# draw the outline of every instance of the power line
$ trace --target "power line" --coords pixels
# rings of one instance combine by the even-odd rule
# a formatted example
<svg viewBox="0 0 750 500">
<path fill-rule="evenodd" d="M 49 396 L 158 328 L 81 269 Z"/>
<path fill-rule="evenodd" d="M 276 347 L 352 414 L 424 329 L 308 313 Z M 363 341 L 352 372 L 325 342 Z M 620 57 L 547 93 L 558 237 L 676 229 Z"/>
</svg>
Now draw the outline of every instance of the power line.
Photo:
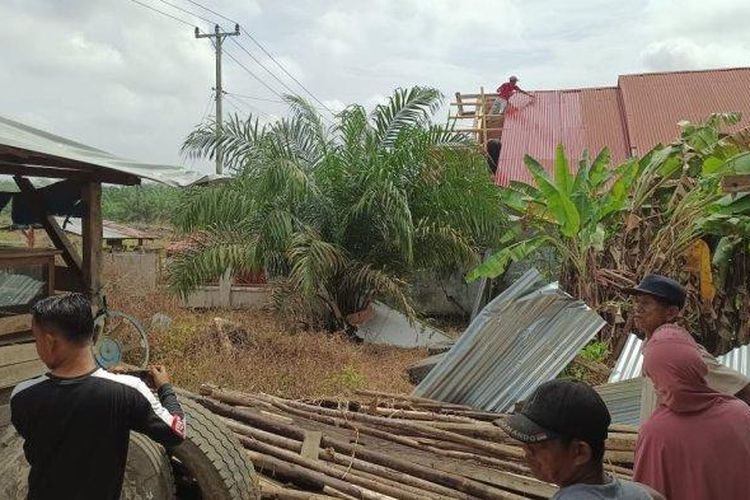
<svg viewBox="0 0 750 500">
<path fill-rule="evenodd" d="M 321 101 L 286 69 L 270 52 L 266 50 L 264 46 L 253 37 L 245 28 L 241 28 L 241 31 L 257 45 L 278 67 L 310 96 L 332 115 L 335 116 L 335 113 Z"/>
<path fill-rule="evenodd" d="M 225 54 L 243 69 L 251 76 L 265 87 L 274 94 L 282 100 L 283 100 L 283 96 L 270 86 L 267 83 L 257 76 L 249 69 L 236 58 L 232 54 L 225 50 Z"/>
<path fill-rule="evenodd" d="M 244 95 L 231 92 L 225 92 L 225 93 L 233 96 L 236 98 L 247 99 L 267 102 L 274 103 L 285 104 L 285 101 L 274 99 L 263 98 L 261 97 Z"/>
<path fill-rule="evenodd" d="M 169 6 L 182 12 L 200 19 L 209 24 L 214 24 L 213 21 L 207 18 L 186 9 L 178 5 L 176 5 L 166 0 L 158 0 L 161 2 Z"/>
<path fill-rule="evenodd" d="M 228 102 L 232 103 L 235 102 L 247 107 L 250 110 L 270 118 L 270 114 L 256 107 L 242 101 L 232 96 L 232 94 L 224 92 L 227 98 Z M 232 105 L 237 108 L 233 103 Z"/>
<path fill-rule="evenodd" d="M 238 24 L 236 21 L 229 18 L 195 1 L 191 0 L 187 0 L 188 2 L 201 8 L 225 20 L 233 23 Z"/>
<path fill-rule="evenodd" d="M 214 98 L 214 93 L 213 91 L 209 93 L 209 97 L 204 108 L 204 110 L 201 117 L 200 123 L 203 123 L 207 116 L 210 108 L 211 103 Z"/>
<path fill-rule="evenodd" d="M 307 93 L 311 97 L 319 104 L 330 113 L 335 116 L 335 113 L 321 101 L 283 66 L 263 45 L 244 28 L 240 30 L 271 59 L 281 70 Z M 190 3 L 225 20 L 238 24 L 237 22 L 223 15 L 216 11 L 209 8 L 194 0 L 186 0 Z"/>
<path fill-rule="evenodd" d="M 194 28 L 194 24 L 184 20 L 171 14 L 165 12 L 154 7 L 144 3 L 138 0 L 130 0 L 130 1 L 143 7 L 158 13 L 164 16 L 168 17 L 181 23 Z"/>
<path fill-rule="evenodd" d="M 283 86 L 287 90 L 292 94 L 297 93 L 292 89 L 276 75 L 272 72 L 259 60 L 250 52 L 242 45 L 238 42 L 233 39 L 231 41 L 236 45 L 244 52 L 273 78 Z"/>
</svg>

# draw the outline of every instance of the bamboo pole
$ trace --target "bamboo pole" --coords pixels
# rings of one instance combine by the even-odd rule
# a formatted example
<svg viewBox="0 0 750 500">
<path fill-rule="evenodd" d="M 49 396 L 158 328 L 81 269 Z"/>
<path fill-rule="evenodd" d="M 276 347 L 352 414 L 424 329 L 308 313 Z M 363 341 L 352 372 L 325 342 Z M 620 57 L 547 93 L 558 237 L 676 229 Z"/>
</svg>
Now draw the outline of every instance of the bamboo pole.
<svg viewBox="0 0 750 500">
<path fill-rule="evenodd" d="M 355 456 L 363 460 L 397 470 L 477 497 L 489 499 L 519 499 L 523 497 L 484 484 L 461 476 L 440 471 L 345 442 L 330 438 L 324 435 L 320 444 L 325 448 L 331 447 L 343 454 Z M 206 398 L 199 398 L 199 402 L 212 412 L 254 425 L 286 436 L 295 438 L 301 442 L 304 438 L 304 431 L 289 425 L 276 422 L 271 422 L 246 409 L 232 407 L 222 403 Z"/>
<path fill-rule="evenodd" d="M 391 486 L 387 484 L 362 477 L 352 473 L 347 474 L 346 481 L 341 478 L 342 470 L 327 463 L 315 460 L 311 460 L 287 450 L 271 445 L 259 440 L 242 436 L 238 437 L 245 448 L 279 459 L 291 464 L 295 464 L 306 469 L 320 473 L 335 481 L 325 483 L 350 495 L 354 489 L 348 491 L 340 487 L 342 483 L 350 484 L 360 488 L 364 499 L 381 500 L 383 495 L 397 499 L 410 500 L 420 500 L 424 498 L 436 498 L 427 492 L 420 494 L 415 494 L 404 489 Z"/>
<path fill-rule="evenodd" d="M 462 444 L 494 455 L 515 458 L 524 458 L 523 452 L 517 447 L 494 443 L 490 443 L 450 431 L 443 430 L 432 426 L 415 424 L 401 420 L 390 419 L 358 413 L 344 412 L 317 407 L 293 401 L 283 401 L 278 398 L 265 395 L 278 408 L 291 413 L 306 414 L 301 416 L 316 414 L 342 419 L 349 426 L 349 419 L 377 425 L 383 425 L 395 429 L 408 430 L 420 434 Z M 221 391 L 216 391 L 213 396 L 220 400 Z"/>
<path fill-rule="evenodd" d="M 367 462 L 354 457 L 342 455 L 330 449 L 320 450 L 319 458 L 341 465 L 382 477 L 397 477 L 401 484 L 452 498 L 467 498 L 469 497 L 455 490 L 400 472 L 396 470 Z M 221 417 L 228 427 L 234 432 L 243 436 L 258 439 L 288 450 L 299 453 L 301 449 L 301 442 L 284 437 L 239 423 L 226 417 Z"/>
<path fill-rule="evenodd" d="M 255 451 L 245 450 L 254 465 L 258 466 L 262 470 L 270 469 L 276 474 L 278 474 L 297 484 L 316 483 L 320 485 L 320 490 L 326 485 L 353 497 L 365 500 L 387 500 L 392 498 L 366 489 L 356 485 L 335 478 L 297 464 L 288 462 L 267 454 Z"/>
</svg>

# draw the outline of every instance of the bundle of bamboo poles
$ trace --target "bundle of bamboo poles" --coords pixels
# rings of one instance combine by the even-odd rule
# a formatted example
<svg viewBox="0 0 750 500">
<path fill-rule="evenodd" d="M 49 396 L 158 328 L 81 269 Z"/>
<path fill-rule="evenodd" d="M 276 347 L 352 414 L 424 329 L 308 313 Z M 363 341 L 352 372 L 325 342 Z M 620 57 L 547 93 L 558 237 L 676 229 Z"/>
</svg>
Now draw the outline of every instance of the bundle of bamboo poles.
<svg viewBox="0 0 750 500">
<path fill-rule="evenodd" d="M 264 498 L 294 499 L 355 498 L 374 500 L 391 499 L 476 498 L 499 499 L 548 498 L 556 491 L 553 486 L 534 479 L 524 462 L 521 446 L 491 422 L 501 415 L 437 401 L 381 392 L 358 391 L 356 401 L 307 401 L 291 400 L 264 394 L 245 393 L 204 385 L 196 400 L 223 420 L 245 448 L 260 477 Z M 614 426 L 610 431 L 605 457 L 606 467 L 612 474 L 626 478 L 631 477 L 636 432 L 633 428 Z"/>
</svg>

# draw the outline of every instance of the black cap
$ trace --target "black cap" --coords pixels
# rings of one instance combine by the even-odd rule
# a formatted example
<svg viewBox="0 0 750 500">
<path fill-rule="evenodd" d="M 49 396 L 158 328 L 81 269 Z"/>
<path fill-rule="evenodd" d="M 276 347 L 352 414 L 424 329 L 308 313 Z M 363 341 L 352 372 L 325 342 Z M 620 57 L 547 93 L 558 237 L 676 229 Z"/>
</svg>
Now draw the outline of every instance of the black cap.
<svg viewBox="0 0 750 500">
<path fill-rule="evenodd" d="M 624 293 L 634 295 L 650 295 L 660 299 L 669 304 L 682 308 L 685 304 L 687 294 L 685 288 L 676 281 L 670 278 L 661 275 L 653 274 L 648 274 L 642 280 L 638 286 L 633 288 L 626 288 L 622 290 Z"/>
<path fill-rule="evenodd" d="M 512 437 L 522 442 L 531 443 L 560 438 L 579 439 L 591 444 L 605 441 L 611 420 L 609 412 L 604 402 L 596 391 L 584 383 L 562 380 L 554 380 L 540 385 L 525 403 L 520 413 L 515 414 L 508 418 L 494 421 Z"/>
</svg>

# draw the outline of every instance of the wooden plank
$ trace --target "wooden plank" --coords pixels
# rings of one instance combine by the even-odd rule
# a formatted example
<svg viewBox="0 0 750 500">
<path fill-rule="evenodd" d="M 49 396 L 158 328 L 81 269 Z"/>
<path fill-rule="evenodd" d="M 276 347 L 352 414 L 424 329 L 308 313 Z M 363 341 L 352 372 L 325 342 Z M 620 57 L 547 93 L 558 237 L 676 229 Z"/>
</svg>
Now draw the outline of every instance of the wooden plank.
<svg viewBox="0 0 750 500">
<path fill-rule="evenodd" d="M 33 343 L 28 343 L 24 344 L 20 344 L 0 347 L 0 367 L 32 361 L 38 359 L 38 355 L 36 349 L 36 345 Z"/>
<path fill-rule="evenodd" d="M 14 179 L 20 190 L 30 196 L 34 199 L 34 206 L 41 223 L 56 248 L 62 251 L 62 256 L 68 266 L 73 269 L 81 270 L 81 259 L 75 247 L 54 218 L 46 213 L 46 208 L 42 197 L 27 178 L 16 176 Z"/>
<path fill-rule="evenodd" d="M 320 444 L 322 437 L 322 431 L 307 431 L 306 429 L 301 451 L 301 456 L 312 460 L 318 460 L 320 448 Z"/>
<path fill-rule="evenodd" d="M 137 177 L 119 172 L 102 170 L 96 173 L 73 169 L 31 165 L 0 161 L 0 174 L 13 175 L 61 179 L 70 179 L 85 182 L 102 182 L 111 184 L 126 185 L 136 185 L 141 182 Z"/>
<path fill-rule="evenodd" d="M 0 367 L 0 388 L 12 387 L 20 382 L 40 375 L 46 372 L 46 368 L 42 362 L 38 360 L 33 360 L 4 367 Z"/>
<path fill-rule="evenodd" d="M 22 314 L 20 315 L 8 316 L 0 318 L 0 336 L 9 335 L 26 331 L 30 331 L 31 327 L 31 314 Z"/>
<path fill-rule="evenodd" d="M 464 113 L 463 105 L 462 100 L 462 96 L 460 92 L 456 92 L 455 94 L 456 100 L 458 104 L 458 114 L 461 115 Z"/>
<path fill-rule="evenodd" d="M 741 175 L 729 175 L 722 178 L 722 186 L 724 191 L 727 192 L 733 193 L 750 192 L 750 174 L 745 174 Z"/>
<path fill-rule="evenodd" d="M 82 188 L 82 200 L 85 206 L 82 222 L 83 256 L 82 274 L 85 292 L 92 299 L 98 297 L 101 287 L 102 237 L 102 229 L 103 225 L 101 207 L 101 183 L 85 183 Z"/>
</svg>

